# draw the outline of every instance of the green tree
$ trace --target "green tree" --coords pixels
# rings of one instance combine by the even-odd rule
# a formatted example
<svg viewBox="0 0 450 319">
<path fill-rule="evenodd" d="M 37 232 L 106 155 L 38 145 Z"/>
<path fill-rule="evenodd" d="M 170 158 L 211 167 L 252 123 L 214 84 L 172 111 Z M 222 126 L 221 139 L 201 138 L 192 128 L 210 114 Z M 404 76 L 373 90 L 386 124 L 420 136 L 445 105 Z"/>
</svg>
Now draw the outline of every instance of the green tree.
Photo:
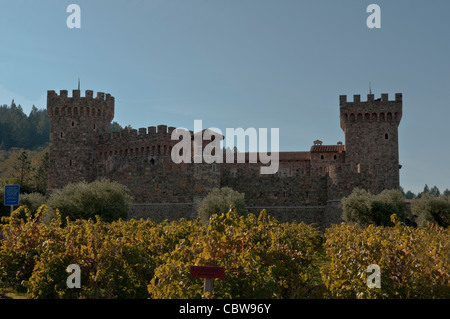
<svg viewBox="0 0 450 319">
<path fill-rule="evenodd" d="M 409 190 L 404 194 L 406 195 L 404 195 L 406 199 L 413 199 L 417 196 L 411 191 Z"/>
<path fill-rule="evenodd" d="M 31 175 L 33 171 L 33 168 L 27 152 L 23 150 L 17 157 L 15 163 L 14 161 L 13 167 L 15 172 L 13 176 L 15 180 L 21 187 L 21 192 L 28 192 L 31 187 Z"/>
<path fill-rule="evenodd" d="M 438 187 L 437 186 L 433 186 L 430 190 L 430 194 L 434 196 L 440 196 L 440 191 Z"/>
<path fill-rule="evenodd" d="M 363 189 L 355 188 L 349 196 L 342 199 L 343 218 L 345 222 L 357 223 L 364 227 L 366 227 L 371 224 L 378 226 L 392 226 L 393 224 L 390 219 L 390 216 L 395 213 L 403 221 L 408 213 L 406 205 L 404 201 L 404 197 L 400 190 L 385 190 L 379 194 L 375 195 Z"/>
<path fill-rule="evenodd" d="M 28 149 L 35 149 L 38 147 L 46 145 L 49 141 L 50 123 L 48 115 L 45 109 L 40 110 L 33 106 L 29 115 L 27 116 L 23 111 L 21 105 L 17 106 L 13 100 L 10 106 L 4 105 L 0 106 L 0 149 L 7 150 L 13 147 Z"/>
<path fill-rule="evenodd" d="M 48 179 L 49 165 L 49 153 L 48 151 L 44 152 L 44 153 L 40 159 L 38 166 L 35 170 L 34 178 L 36 191 L 42 194 L 46 193 Z"/>
<path fill-rule="evenodd" d="M 48 204 L 50 211 L 46 221 L 50 218 L 54 217 L 57 208 L 64 220 L 68 216 L 71 220 L 95 218 L 98 214 L 102 220 L 106 222 L 111 222 L 115 220 L 127 218 L 128 211 L 132 203 L 132 199 L 127 188 L 123 185 L 119 183 L 106 180 L 100 181 L 95 181 L 91 183 L 81 182 L 74 184 L 69 184 L 61 190 L 54 191 L 49 197 Z"/>
<path fill-rule="evenodd" d="M 244 194 L 236 191 L 229 187 L 224 187 L 222 188 L 215 188 L 199 203 L 198 208 L 198 216 L 201 218 L 202 222 L 207 223 L 213 214 L 219 214 L 226 213 L 230 209 L 230 205 L 233 205 L 239 215 L 244 215 L 248 213 L 245 203 Z"/>
<path fill-rule="evenodd" d="M 418 216 L 418 225 L 423 226 L 428 222 L 434 223 L 445 228 L 450 224 L 450 197 L 445 195 L 439 196 L 434 196 L 430 194 L 424 194 L 420 199 L 416 199 L 412 201 L 411 210 L 414 215 Z"/>
<path fill-rule="evenodd" d="M 111 123 L 110 129 L 111 133 L 114 132 L 119 132 L 123 131 L 124 128 L 117 122 L 115 121 Z"/>
</svg>

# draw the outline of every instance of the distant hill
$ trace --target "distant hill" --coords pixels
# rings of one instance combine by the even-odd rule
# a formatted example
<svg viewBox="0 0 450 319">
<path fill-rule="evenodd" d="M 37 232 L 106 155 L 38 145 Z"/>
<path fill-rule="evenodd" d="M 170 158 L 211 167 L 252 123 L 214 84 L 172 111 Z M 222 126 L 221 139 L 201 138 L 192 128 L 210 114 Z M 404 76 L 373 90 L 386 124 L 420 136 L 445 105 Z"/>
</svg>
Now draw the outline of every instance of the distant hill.
<svg viewBox="0 0 450 319">
<path fill-rule="evenodd" d="M 50 122 L 46 109 L 38 109 L 33 105 L 29 115 L 26 115 L 20 105 L 17 106 L 13 100 L 10 106 L 4 105 L 0 106 L 0 150 L 4 150 L 8 151 L 12 148 L 17 148 L 21 149 L 34 150 L 47 146 L 49 142 L 50 126 Z"/>
</svg>

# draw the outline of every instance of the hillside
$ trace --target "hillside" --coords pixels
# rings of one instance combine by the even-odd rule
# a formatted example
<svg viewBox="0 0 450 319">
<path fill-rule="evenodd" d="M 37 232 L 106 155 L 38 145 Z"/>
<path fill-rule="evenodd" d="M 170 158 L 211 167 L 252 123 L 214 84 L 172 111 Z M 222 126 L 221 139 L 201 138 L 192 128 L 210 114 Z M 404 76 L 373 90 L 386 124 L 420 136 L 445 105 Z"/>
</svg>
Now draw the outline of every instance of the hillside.
<svg viewBox="0 0 450 319">
<path fill-rule="evenodd" d="M 35 150 L 40 147 L 48 146 L 50 130 L 50 122 L 46 109 L 38 109 L 33 105 L 29 115 L 26 115 L 23 111 L 21 105 L 16 106 L 14 99 L 8 107 L 6 104 L 0 106 L 0 150 L 4 150 L 8 151 L 12 148 L 21 148 L 31 150 Z"/>
</svg>

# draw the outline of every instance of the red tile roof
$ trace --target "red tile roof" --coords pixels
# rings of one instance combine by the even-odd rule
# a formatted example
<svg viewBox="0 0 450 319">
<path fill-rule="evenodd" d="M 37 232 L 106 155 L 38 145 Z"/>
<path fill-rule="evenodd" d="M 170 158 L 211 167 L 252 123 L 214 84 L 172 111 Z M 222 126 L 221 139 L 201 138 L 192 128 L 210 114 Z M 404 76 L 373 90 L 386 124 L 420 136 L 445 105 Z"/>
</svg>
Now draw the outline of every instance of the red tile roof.
<svg viewBox="0 0 450 319">
<path fill-rule="evenodd" d="M 345 145 L 313 145 L 311 148 L 310 152 L 344 152 L 345 150 Z"/>
</svg>

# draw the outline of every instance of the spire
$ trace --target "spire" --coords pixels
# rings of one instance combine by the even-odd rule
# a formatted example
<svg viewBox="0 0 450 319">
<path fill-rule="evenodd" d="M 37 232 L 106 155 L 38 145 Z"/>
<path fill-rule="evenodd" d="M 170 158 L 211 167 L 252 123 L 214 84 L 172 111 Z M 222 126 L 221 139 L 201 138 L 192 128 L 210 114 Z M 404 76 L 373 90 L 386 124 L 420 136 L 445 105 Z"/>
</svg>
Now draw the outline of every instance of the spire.
<svg viewBox="0 0 450 319">
<path fill-rule="evenodd" d="M 369 94 L 372 94 L 371 86 L 371 82 L 369 80 Z"/>
<path fill-rule="evenodd" d="M 80 90 L 80 78 L 78 78 L 78 90 Z"/>
</svg>

